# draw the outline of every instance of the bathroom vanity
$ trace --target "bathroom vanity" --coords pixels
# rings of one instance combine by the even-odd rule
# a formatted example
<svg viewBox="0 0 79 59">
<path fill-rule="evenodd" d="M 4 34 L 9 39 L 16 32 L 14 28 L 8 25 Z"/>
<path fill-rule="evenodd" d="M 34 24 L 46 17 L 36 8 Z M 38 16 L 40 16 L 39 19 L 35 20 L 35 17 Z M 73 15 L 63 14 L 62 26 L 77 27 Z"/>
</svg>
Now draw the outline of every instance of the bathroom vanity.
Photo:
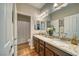
<svg viewBox="0 0 79 59">
<path fill-rule="evenodd" d="M 73 45 L 68 42 L 64 42 L 61 40 L 56 38 L 50 39 L 52 38 L 48 38 L 44 36 L 40 35 L 34 35 L 33 37 L 33 41 L 34 47 L 39 56 L 66 56 L 79 55 L 79 51 L 77 50 L 79 50 L 79 46 L 77 46 Z"/>
</svg>

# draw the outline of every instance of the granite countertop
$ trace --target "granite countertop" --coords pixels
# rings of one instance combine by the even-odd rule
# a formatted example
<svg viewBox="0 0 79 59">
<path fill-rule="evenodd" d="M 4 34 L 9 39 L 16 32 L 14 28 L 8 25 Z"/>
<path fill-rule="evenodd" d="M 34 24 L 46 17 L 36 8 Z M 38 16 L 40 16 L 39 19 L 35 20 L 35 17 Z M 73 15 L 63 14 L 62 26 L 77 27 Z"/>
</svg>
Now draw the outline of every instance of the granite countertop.
<svg viewBox="0 0 79 59">
<path fill-rule="evenodd" d="M 52 45 L 63 51 L 64 51 L 74 56 L 78 56 L 79 54 L 79 45 L 74 45 L 72 44 L 68 41 L 63 41 L 57 38 L 53 38 L 52 40 L 52 38 L 48 38 L 44 36 L 40 35 L 33 35 L 38 38 L 39 38 L 39 39 L 44 41 L 50 44 L 51 45 Z"/>
</svg>

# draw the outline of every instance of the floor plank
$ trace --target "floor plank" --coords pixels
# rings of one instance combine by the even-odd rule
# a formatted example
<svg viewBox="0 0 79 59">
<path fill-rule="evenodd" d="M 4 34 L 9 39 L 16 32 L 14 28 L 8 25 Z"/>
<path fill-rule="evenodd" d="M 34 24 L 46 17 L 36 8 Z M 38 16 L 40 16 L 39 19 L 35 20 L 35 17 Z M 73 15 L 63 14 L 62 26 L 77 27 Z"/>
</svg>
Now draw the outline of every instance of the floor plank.
<svg viewBox="0 0 79 59">
<path fill-rule="evenodd" d="M 38 56 L 37 51 L 36 53 L 34 49 L 30 49 L 29 45 L 27 44 L 29 43 L 25 43 L 23 44 L 17 45 L 17 55 L 20 56 Z"/>
</svg>

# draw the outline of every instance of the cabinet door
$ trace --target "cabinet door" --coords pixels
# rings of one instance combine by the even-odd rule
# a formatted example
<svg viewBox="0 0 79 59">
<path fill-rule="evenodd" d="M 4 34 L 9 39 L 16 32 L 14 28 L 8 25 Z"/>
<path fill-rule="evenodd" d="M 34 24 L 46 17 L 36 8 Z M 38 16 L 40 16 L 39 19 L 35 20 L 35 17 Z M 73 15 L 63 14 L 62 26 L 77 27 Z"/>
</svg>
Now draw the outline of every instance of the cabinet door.
<svg viewBox="0 0 79 59">
<path fill-rule="evenodd" d="M 60 52 L 54 52 L 57 51 L 54 47 L 47 43 L 46 42 L 45 51 L 45 55 L 48 56 L 58 56 L 58 53 Z"/>
<path fill-rule="evenodd" d="M 45 48 L 45 56 L 54 56 L 56 54 L 50 50 L 51 49 Z"/>
<path fill-rule="evenodd" d="M 39 53 L 39 40 L 37 38 L 36 45 L 36 52 Z"/>
<path fill-rule="evenodd" d="M 39 47 L 39 54 L 40 56 L 44 56 L 44 45 L 40 44 Z"/>
<path fill-rule="evenodd" d="M 12 50 L 11 46 L 13 46 L 13 44 L 11 43 L 13 43 L 12 39 L 13 41 L 13 36 L 12 29 L 13 31 L 12 26 L 12 4 L 8 4 L 10 3 L 6 4 L 8 3 L 4 3 L 0 4 L 0 57 L 1 55 L 4 56 L 9 56 L 13 54 L 11 54 Z"/>
<path fill-rule="evenodd" d="M 38 41 L 34 40 L 34 47 L 36 52 L 37 50 L 37 43 L 36 42 Z"/>
<path fill-rule="evenodd" d="M 34 37 L 33 38 L 33 42 L 35 51 L 38 53 L 39 50 L 37 49 L 39 49 L 38 46 L 39 48 L 38 39 Z"/>
</svg>

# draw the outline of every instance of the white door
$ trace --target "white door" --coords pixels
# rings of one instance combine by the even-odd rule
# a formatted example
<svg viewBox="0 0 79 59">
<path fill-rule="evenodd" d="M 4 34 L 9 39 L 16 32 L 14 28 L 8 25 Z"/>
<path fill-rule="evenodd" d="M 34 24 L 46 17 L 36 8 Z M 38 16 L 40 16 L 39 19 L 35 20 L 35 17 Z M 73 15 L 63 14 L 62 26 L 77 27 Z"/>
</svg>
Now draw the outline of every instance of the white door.
<svg viewBox="0 0 79 59">
<path fill-rule="evenodd" d="M 12 47 L 12 41 L 13 37 L 12 32 L 12 4 L 6 3 L 8 4 L 4 3 L 1 3 L 0 6 L 0 55 L 4 56 L 9 55 L 7 56 L 11 55 Z"/>
</svg>

